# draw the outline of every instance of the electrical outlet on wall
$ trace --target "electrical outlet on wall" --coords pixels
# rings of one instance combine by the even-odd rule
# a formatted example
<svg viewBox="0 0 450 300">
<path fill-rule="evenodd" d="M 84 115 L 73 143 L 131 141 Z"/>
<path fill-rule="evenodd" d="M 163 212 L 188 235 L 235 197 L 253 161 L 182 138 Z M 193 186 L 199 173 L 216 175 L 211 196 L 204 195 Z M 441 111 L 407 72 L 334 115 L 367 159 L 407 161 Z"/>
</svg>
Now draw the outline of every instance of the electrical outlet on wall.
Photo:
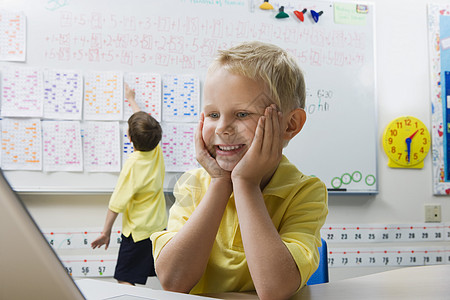
<svg viewBox="0 0 450 300">
<path fill-rule="evenodd" d="M 437 204 L 426 204 L 425 207 L 425 222 L 441 222 L 441 206 Z"/>
</svg>

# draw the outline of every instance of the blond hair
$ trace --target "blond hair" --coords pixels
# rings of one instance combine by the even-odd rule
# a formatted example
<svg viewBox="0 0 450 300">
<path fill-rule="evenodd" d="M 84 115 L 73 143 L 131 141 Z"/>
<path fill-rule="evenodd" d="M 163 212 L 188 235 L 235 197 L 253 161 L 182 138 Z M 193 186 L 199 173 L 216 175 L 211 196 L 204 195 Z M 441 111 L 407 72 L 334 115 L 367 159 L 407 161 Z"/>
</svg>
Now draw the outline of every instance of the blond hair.
<svg viewBox="0 0 450 300">
<path fill-rule="evenodd" d="M 222 67 L 231 73 L 244 76 L 258 82 L 262 82 L 268 89 L 269 95 L 273 102 L 284 112 L 299 108 L 304 108 L 306 96 L 305 85 L 303 74 L 294 57 L 287 52 L 276 45 L 255 41 L 243 43 L 225 50 L 219 50 L 217 56 L 208 69 L 208 73 L 216 70 Z"/>
</svg>

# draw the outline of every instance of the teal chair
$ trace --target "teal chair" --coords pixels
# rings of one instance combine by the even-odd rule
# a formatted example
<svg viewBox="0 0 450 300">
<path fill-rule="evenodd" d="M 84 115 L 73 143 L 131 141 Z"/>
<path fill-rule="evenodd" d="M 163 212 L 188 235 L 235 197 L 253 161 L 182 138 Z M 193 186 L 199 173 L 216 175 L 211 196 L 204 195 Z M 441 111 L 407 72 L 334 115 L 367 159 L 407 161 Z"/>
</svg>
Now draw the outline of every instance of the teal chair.
<svg viewBox="0 0 450 300">
<path fill-rule="evenodd" d="M 329 282 L 328 263 L 328 259 L 327 255 L 328 253 L 326 241 L 322 238 L 321 240 L 322 242 L 322 246 L 317 249 L 319 249 L 319 253 L 320 259 L 318 268 L 315 272 L 309 279 L 307 282 L 307 285 L 313 285 L 318 284 L 325 283 Z"/>
</svg>

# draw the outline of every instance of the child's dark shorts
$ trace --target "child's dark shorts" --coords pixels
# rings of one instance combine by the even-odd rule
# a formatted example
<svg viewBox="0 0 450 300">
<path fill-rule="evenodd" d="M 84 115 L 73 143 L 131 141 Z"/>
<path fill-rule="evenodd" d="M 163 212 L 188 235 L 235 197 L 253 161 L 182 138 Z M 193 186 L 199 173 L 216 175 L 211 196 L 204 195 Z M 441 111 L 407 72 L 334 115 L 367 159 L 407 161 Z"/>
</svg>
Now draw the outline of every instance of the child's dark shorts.
<svg viewBox="0 0 450 300">
<path fill-rule="evenodd" d="M 147 278 L 150 276 L 156 276 L 152 251 L 152 244 L 150 238 L 135 243 L 132 238 L 132 235 L 125 237 L 122 233 L 122 240 L 119 251 L 114 277 L 117 280 L 131 283 L 146 284 Z"/>
</svg>

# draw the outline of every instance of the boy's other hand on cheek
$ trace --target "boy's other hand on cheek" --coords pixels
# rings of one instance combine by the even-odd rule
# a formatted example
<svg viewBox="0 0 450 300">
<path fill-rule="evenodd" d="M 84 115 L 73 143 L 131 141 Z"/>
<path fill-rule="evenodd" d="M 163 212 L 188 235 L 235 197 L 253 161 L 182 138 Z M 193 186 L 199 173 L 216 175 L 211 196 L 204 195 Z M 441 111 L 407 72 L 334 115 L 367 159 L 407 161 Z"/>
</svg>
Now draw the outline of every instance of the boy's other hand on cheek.
<svg viewBox="0 0 450 300">
<path fill-rule="evenodd" d="M 261 184 L 265 186 L 268 182 L 273 174 L 281 160 L 283 144 L 281 123 L 282 117 L 281 112 L 278 112 L 276 106 L 272 104 L 265 109 L 264 115 L 259 118 L 252 144 L 247 152 L 235 167 L 231 174 L 233 182 L 237 180 L 242 180 L 248 183 L 260 186 Z"/>
<path fill-rule="evenodd" d="M 215 158 L 213 158 L 206 147 L 202 136 L 202 132 L 204 123 L 204 114 L 202 111 L 200 118 L 199 124 L 196 131 L 195 136 L 195 143 L 196 159 L 204 169 L 208 172 L 212 179 L 221 178 L 230 180 L 231 174 L 230 172 L 226 171 L 219 166 Z"/>
</svg>

